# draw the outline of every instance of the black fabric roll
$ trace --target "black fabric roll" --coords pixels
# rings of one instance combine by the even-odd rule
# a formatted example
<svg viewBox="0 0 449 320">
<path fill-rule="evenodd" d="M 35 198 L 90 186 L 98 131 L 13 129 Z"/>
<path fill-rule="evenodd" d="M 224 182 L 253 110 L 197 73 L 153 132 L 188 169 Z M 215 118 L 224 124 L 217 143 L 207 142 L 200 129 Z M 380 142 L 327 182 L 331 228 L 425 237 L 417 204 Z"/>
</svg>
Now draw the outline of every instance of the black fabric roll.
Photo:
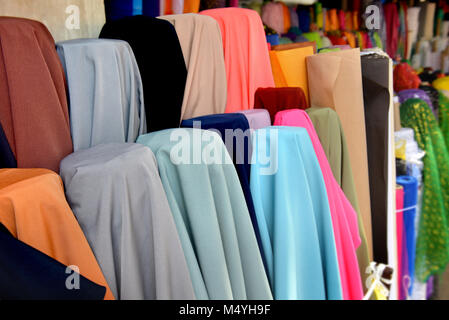
<svg viewBox="0 0 449 320">
<path fill-rule="evenodd" d="M 141 74 L 144 91 L 144 99 L 148 132 L 179 127 L 181 119 L 181 111 L 187 75 L 187 71 L 181 47 L 175 29 L 171 23 L 165 20 L 139 15 L 108 22 L 104 25 L 99 38 L 121 39 L 128 42 L 133 50 Z"/>
<path fill-rule="evenodd" d="M 18 240 L 11 235 L 6 227 L 0 224 L 0 300 L 102 300 L 106 291 L 105 287 L 98 285 L 78 274 L 79 278 L 79 289 L 67 289 L 66 282 L 74 284 L 69 277 L 74 278 L 74 272 L 70 270 L 66 274 L 66 266 L 28 245 Z"/>
<path fill-rule="evenodd" d="M 389 58 L 374 54 L 361 56 L 364 102 L 366 131 L 370 190 L 372 223 L 373 245 L 373 253 L 374 261 L 381 263 L 388 263 L 387 240 L 387 213 L 388 179 L 388 115 L 390 103 L 389 80 Z"/>
<path fill-rule="evenodd" d="M 15 168 L 17 167 L 17 163 L 14 155 L 11 149 L 8 141 L 3 129 L 2 125 L 0 123 L 0 168 Z"/>
</svg>

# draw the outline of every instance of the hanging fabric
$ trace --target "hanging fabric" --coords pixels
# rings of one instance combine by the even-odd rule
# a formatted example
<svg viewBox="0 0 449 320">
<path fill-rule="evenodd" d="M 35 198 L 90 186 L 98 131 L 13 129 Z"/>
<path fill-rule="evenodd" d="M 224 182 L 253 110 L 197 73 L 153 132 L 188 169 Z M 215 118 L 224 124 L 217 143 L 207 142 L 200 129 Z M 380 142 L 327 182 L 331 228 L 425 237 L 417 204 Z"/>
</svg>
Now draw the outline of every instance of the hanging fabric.
<svg viewBox="0 0 449 320">
<path fill-rule="evenodd" d="M 31 247 L 13 237 L 6 227 L 0 223 L 0 258 L 2 262 L 0 269 L 0 300 L 102 300 L 105 294 L 106 288 L 95 283 L 75 272 L 70 275 L 79 279 L 79 288 L 75 290 L 68 290 L 66 284 L 69 274 L 65 272 L 69 269 L 62 264 L 41 252 Z"/>
<path fill-rule="evenodd" d="M 133 50 L 140 72 L 143 84 L 146 119 L 148 132 L 179 127 L 180 120 L 187 75 L 187 71 L 178 37 L 174 27 L 168 21 L 144 16 L 133 16 L 106 23 L 101 32 L 100 38 L 120 39 L 128 42 Z M 147 37 L 151 33 L 151 40 Z"/>
<path fill-rule="evenodd" d="M 181 120 L 189 119 L 195 117 L 211 114 L 223 113 L 226 107 L 227 91 L 226 74 L 221 33 L 218 23 L 212 18 L 207 16 L 195 14 L 184 14 L 158 17 L 168 21 L 174 26 L 178 36 L 187 68 L 187 77 L 181 114 Z"/>
<path fill-rule="evenodd" d="M 439 110 L 438 108 L 439 115 L 438 120 L 439 118 L 439 126 L 445 140 L 446 146 L 449 150 L 449 97 L 444 94 L 445 93 L 440 92 L 439 97 Z"/>
<path fill-rule="evenodd" d="M 388 3 L 384 5 L 383 9 L 385 16 L 386 26 L 387 42 L 386 51 L 391 58 L 395 60 L 396 56 L 399 38 L 399 31 L 400 23 L 398 11 L 396 3 Z"/>
<path fill-rule="evenodd" d="M 200 4 L 200 0 L 184 0 L 184 13 L 197 13 L 199 12 Z"/>
<path fill-rule="evenodd" d="M 235 8 L 224 8 L 204 11 L 200 13 L 214 18 L 218 23 L 220 27 L 222 35 L 227 78 L 227 100 L 226 113 L 253 108 L 254 104 L 254 94 L 258 87 L 274 87 L 274 83 L 272 75 L 264 30 L 260 16 L 254 11 L 249 9 Z"/>
<path fill-rule="evenodd" d="M 336 111 L 341 121 L 343 130 L 345 134 L 353 171 L 359 206 L 361 210 L 364 223 L 366 230 L 371 230 L 371 215 L 369 185 L 366 140 L 365 117 L 363 102 L 363 94 L 361 72 L 360 52 L 359 49 L 352 49 L 338 52 L 325 53 L 313 56 L 307 57 L 307 70 L 309 82 L 309 88 L 311 100 L 310 105 L 312 107 L 332 108 Z M 371 239 L 368 234 L 368 243 L 371 247 Z"/>
<path fill-rule="evenodd" d="M 236 186 L 240 184 L 239 179 L 231 159 L 221 139 L 217 133 L 206 130 L 184 128 L 157 132 L 139 137 L 138 142 L 150 148 L 156 156 L 161 178 L 178 231 L 189 268 L 197 299 L 270 300 L 272 296 L 242 189 Z M 171 158 L 172 148 L 178 148 L 180 157 L 174 163 Z"/>
<path fill-rule="evenodd" d="M 356 251 L 361 242 L 358 229 L 357 214 L 344 194 L 334 177 L 328 161 L 312 123 L 306 112 L 297 109 L 278 111 L 274 125 L 301 127 L 306 129 L 310 138 L 322 172 L 327 193 L 334 233 L 343 295 L 343 300 L 361 300 L 363 297 L 363 292 L 361 278 L 357 258 Z"/>
<path fill-rule="evenodd" d="M 57 50 L 66 74 L 69 97 L 71 130 L 74 150 L 86 149 L 99 144 L 106 143 L 135 142 L 138 136 L 147 132 L 142 83 L 139 70 L 133 53 L 129 45 L 125 41 L 104 39 L 82 39 L 56 43 Z"/>
<path fill-rule="evenodd" d="M 17 163 L 14 155 L 10 147 L 6 136 L 3 130 L 1 123 L 0 124 L 0 169 L 5 168 L 15 168 L 17 167 Z"/>
<path fill-rule="evenodd" d="M 65 198 L 63 185 L 59 176 L 54 172 L 44 169 L 1 169 L 0 174 L 0 217 L 0 221 L 15 238 L 36 249 L 67 266 L 76 266 L 83 276 L 99 285 L 106 287 L 105 299 L 115 299 L 109 287 L 86 239 Z"/>
<path fill-rule="evenodd" d="M 253 149 L 253 159 L 251 167 L 251 191 L 253 195 L 257 219 L 262 238 L 262 247 L 268 267 L 268 274 L 275 299 L 282 300 L 342 300 L 342 291 L 331 216 L 327 200 L 327 195 L 322 173 L 309 136 L 305 128 L 279 127 L 270 127 L 255 131 Z M 266 164 L 267 151 L 269 151 L 270 163 Z"/>
<path fill-rule="evenodd" d="M 60 159 L 73 152 L 67 105 L 64 73 L 54 46 L 54 40 L 44 25 L 36 21 L 18 18 L 6 17 L 0 17 L 0 36 L 2 40 L 0 52 L 0 121 L 16 160 L 18 168 L 46 168 L 58 172 Z"/>
<path fill-rule="evenodd" d="M 396 193 L 396 227 L 397 239 L 398 265 L 397 272 L 398 284 L 397 282 L 398 290 L 398 300 L 406 300 L 407 294 L 407 289 L 403 286 L 403 282 L 405 281 L 408 276 L 408 269 L 406 255 L 407 251 L 402 249 L 405 241 L 404 234 L 404 190 L 402 186 L 397 186 Z"/>
<path fill-rule="evenodd" d="M 283 110 L 290 109 L 307 109 L 307 103 L 306 98 L 304 92 L 301 88 L 297 87 L 286 87 L 282 88 L 260 88 L 256 91 L 255 98 L 255 109 L 264 109 L 268 110 L 272 122 L 274 122 L 275 116 L 278 112 Z"/>
</svg>

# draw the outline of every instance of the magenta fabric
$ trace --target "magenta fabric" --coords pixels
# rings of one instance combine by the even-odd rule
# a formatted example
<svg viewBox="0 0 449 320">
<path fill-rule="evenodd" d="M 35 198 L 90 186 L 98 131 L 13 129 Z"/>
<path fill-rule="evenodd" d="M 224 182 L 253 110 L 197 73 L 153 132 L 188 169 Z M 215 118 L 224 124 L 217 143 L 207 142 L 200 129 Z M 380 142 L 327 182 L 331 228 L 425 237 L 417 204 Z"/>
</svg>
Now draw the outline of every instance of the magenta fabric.
<svg viewBox="0 0 449 320">
<path fill-rule="evenodd" d="M 396 226 L 397 244 L 397 248 L 398 282 L 398 300 L 405 300 L 405 294 L 404 289 L 402 285 L 403 273 L 403 261 L 402 257 L 403 253 L 402 254 L 403 240 L 403 230 L 404 224 L 403 215 L 404 191 L 401 187 L 396 190 Z"/>
<path fill-rule="evenodd" d="M 250 129 L 255 130 L 261 129 L 264 128 L 271 126 L 271 121 L 269 113 L 266 109 L 251 109 L 247 110 L 243 110 L 238 112 L 244 114 L 247 119 L 250 126 Z"/>
<path fill-rule="evenodd" d="M 357 214 L 335 179 L 328 161 L 312 122 L 305 111 L 297 109 L 292 109 L 278 112 L 275 118 L 274 126 L 285 126 L 302 127 L 306 129 L 312 141 L 316 155 L 319 161 L 326 187 L 330 206 L 337 252 L 344 300 L 361 300 L 363 297 L 363 289 L 356 252 L 356 250 L 361 243 L 358 227 Z"/>
</svg>

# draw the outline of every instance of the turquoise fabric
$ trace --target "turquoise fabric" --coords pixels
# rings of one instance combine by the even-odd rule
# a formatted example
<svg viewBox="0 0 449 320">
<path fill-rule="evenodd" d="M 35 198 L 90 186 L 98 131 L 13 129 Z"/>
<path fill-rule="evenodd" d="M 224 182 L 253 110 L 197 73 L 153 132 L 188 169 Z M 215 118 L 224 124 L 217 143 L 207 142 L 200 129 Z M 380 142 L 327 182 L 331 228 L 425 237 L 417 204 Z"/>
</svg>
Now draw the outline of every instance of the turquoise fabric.
<svg viewBox="0 0 449 320">
<path fill-rule="evenodd" d="M 323 176 L 311 141 L 306 129 L 289 127 L 270 127 L 255 131 L 253 138 L 253 156 L 251 168 L 251 190 L 254 200 L 257 220 L 263 244 L 263 250 L 267 264 L 270 281 L 275 299 L 282 300 L 342 300 L 342 291 L 331 216 Z M 270 170 L 265 171 L 270 165 L 274 174 L 267 174 Z M 269 165 L 265 159 L 266 155 L 271 155 Z"/>
<path fill-rule="evenodd" d="M 217 132 L 188 128 L 184 129 L 169 129 L 152 133 L 139 137 L 137 142 L 149 147 L 156 157 L 161 178 L 178 231 L 189 268 L 197 299 L 249 299 L 262 300 L 273 299 L 250 218 L 244 195 L 235 168 L 223 142 Z M 196 151 L 200 152 L 200 161 L 203 154 L 222 154 L 221 160 L 226 161 L 226 164 L 199 162 Z M 190 162 L 176 162 L 171 160 L 171 153 L 181 154 L 180 149 Z"/>
</svg>

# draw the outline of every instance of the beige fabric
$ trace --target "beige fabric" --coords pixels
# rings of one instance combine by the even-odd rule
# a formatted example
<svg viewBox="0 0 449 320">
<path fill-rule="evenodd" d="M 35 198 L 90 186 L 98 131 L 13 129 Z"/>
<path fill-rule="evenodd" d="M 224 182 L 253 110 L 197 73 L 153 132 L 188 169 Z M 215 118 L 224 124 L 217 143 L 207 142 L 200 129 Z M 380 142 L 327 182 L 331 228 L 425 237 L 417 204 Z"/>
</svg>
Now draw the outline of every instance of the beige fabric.
<svg viewBox="0 0 449 320">
<path fill-rule="evenodd" d="M 40 21 L 46 25 L 56 42 L 78 38 L 97 38 L 105 21 L 105 9 L 103 0 L 0 0 L 0 16 L 12 16 L 26 18 Z M 76 25 L 76 21 L 71 18 L 77 16 L 75 11 L 71 11 L 72 7 L 69 6 L 76 6 L 79 10 L 79 29 L 69 29 Z M 69 27 L 66 27 L 66 20 Z"/>
<path fill-rule="evenodd" d="M 365 123 L 361 72 L 360 49 L 353 49 L 336 52 L 324 53 L 307 57 L 307 65 L 310 99 L 312 107 L 329 107 L 335 110 L 340 118 L 347 142 L 357 192 L 357 196 L 365 228 L 369 248 L 372 248 L 372 238 L 371 215 L 368 170 Z"/>
<path fill-rule="evenodd" d="M 227 82 L 221 33 L 218 23 L 211 17 L 203 15 L 193 14 L 184 14 L 180 15 L 170 15 L 158 17 L 168 21 L 174 25 L 180 42 L 188 72 L 181 115 L 181 120 L 183 120 L 205 115 L 223 113 L 225 112 L 227 97 Z"/>
</svg>

